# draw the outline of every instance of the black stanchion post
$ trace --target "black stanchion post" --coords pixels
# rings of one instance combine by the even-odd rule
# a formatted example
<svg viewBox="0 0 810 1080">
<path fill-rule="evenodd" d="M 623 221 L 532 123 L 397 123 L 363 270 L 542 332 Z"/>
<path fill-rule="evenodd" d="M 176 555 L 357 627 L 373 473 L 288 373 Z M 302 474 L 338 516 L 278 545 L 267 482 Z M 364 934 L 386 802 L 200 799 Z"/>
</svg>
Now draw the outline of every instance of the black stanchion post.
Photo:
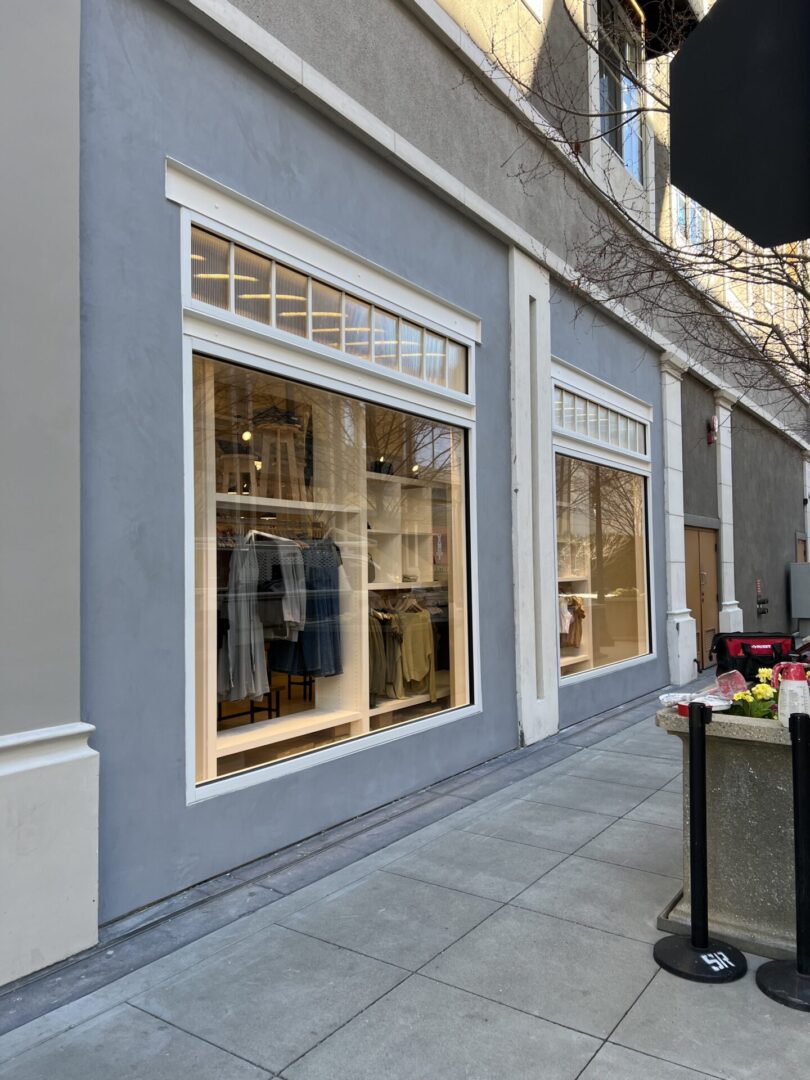
<svg viewBox="0 0 810 1080">
<path fill-rule="evenodd" d="M 796 941 L 797 951 L 795 960 L 771 961 L 761 966 L 756 973 L 757 985 L 767 996 L 791 1008 L 810 1011 L 810 715 L 792 713 L 789 720 L 792 748 L 796 916 Z"/>
<path fill-rule="evenodd" d="M 711 720 L 711 707 L 694 701 L 689 707 L 689 795 L 691 906 L 691 936 L 671 935 L 659 940 L 654 947 L 654 958 L 664 970 L 689 980 L 712 983 L 733 981 L 744 976 L 747 970 L 747 960 L 737 948 L 709 936 L 708 915 L 708 873 L 706 780 L 706 726 Z"/>
</svg>

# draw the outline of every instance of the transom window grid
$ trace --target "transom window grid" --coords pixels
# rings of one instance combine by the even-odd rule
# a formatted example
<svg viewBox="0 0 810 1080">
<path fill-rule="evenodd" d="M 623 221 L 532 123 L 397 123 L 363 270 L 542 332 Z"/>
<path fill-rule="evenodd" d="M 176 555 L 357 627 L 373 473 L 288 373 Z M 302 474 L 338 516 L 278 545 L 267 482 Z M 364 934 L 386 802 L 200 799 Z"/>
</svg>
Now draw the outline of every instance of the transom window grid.
<svg viewBox="0 0 810 1080">
<path fill-rule="evenodd" d="M 648 453 L 647 424 L 600 403 L 555 385 L 553 392 L 554 426 L 559 431 L 586 438 L 596 443 L 619 450 L 646 457 Z"/>
<path fill-rule="evenodd" d="M 643 26 L 634 21 L 624 0 L 598 0 L 597 11 L 598 15 L 600 118 L 602 137 L 619 156 L 632 176 L 641 184 L 644 179 L 644 150 L 641 90 L 639 86 L 644 60 Z"/>
<path fill-rule="evenodd" d="M 468 347 L 429 328 L 399 316 L 318 279 L 197 226 L 191 226 L 191 295 L 198 301 L 337 350 L 345 354 L 435 386 L 462 393 L 468 392 Z"/>
</svg>

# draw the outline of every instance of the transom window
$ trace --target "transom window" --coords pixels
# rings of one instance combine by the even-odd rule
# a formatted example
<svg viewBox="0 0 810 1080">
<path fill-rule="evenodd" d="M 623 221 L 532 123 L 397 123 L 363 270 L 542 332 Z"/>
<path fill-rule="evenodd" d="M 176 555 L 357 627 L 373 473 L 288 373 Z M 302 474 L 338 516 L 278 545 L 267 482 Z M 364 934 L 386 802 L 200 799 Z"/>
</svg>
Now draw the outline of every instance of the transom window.
<svg viewBox="0 0 810 1080">
<path fill-rule="evenodd" d="M 556 385 L 553 392 L 554 414 L 554 425 L 558 430 L 581 436 L 598 443 L 640 455 L 647 455 L 647 425 L 622 413 Z"/>
<path fill-rule="evenodd" d="M 191 231 L 191 295 L 196 300 L 339 351 L 350 356 L 437 386 L 464 393 L 468 390 L 468 347 L 426 326 L 411 321 L 305 273 L 194 225 Z"/>
</svg>

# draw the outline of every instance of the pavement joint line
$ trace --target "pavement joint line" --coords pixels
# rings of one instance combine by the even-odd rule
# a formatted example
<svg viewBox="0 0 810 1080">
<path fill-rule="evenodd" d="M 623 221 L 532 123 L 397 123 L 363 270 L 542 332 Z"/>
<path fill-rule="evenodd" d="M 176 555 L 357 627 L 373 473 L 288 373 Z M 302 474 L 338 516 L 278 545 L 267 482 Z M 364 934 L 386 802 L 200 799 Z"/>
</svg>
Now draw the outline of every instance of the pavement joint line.
<svg viewBox="0 0 810 1080">
<path fill-rule="evenodd" d="M 609 1045 L 618 1047 L 635 1053 L 653 1060 L 676 1066 L 678 1068 L 690 1070 L 701 1076 L 707 1077 L 710 1080 L 729 1080 L 719 1074 L 709 1073 L 692 1065 L 688 1066 L 668 1058 L 664 1058 L 646 1051 L 640 1050 L 622 1043 L 609 1036 L 604 1045 Z M 653 980 L 662 972 L 658 971 L 653 977 Z M 645 990 L 649 988 L 649 983 Z"/>
<path fill-rule="evenodd" d="M 340 1024 L 332 1031 L 291 1061 L 286 1064 L 278 1075 L 278 1080 L 284 1080 L 284 1073 L 338 1032 L 361 1016 L 368 1010 L 406 983 L 416 973 L 408 971 L 405 977 L 393 986 L 382 993 L 376 998 L 363 1007 L 356 1013 Z"/>
<path fill-rule="evenodd" d="M 597 926 L 577 919 L 519 904 L 519 895 L 506 902 L 506 906 L 514 907 L 522 911 L 526 911 L 582 928 L 595 931 L 652 948 L 653 944 L 645 939 L 637 937 L 601 926 Z M 562 866 L 569 860 L 565 860 L 557 866 Z M 532 885 L 538 883 L 533 881 Z"/>
<path fill-rule="evenodd" d="M 266 1073 L 270 1077 L 274 1077 L 274 1073 L 263 1065 L 215 1042 L 211 1039 L 194 1032 L 171 1020 L 165 1018 L 141 1005 L 134 1004 L 128 1000 L 124 1003 L 128 1007 L 136 1010 L 205 1044 Z"/>
</svg>

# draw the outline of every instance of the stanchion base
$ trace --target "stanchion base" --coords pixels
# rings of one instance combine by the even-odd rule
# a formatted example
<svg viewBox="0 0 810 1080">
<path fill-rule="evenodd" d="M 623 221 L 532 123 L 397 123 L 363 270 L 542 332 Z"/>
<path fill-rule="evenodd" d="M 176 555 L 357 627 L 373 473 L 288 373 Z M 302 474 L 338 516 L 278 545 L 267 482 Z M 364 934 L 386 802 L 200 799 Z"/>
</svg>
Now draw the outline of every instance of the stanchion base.
<svg viewBox="0 0 810 1080">
<path fill-rule="evenodd" d="M 706 948 L 696 948 L 688 937 L 672 935 L 661 939 L 654 945 L 654 958 L 665 971 L 688 980 L 709 983 L 721 983 L 735 981 L 747 973 L 747 960 L 740 950 L 717 939 L 709 939 Z"/>
<path fill-rule="evenodd" d="M 794 960 L 782 960 L 765 963 L 756 971 L 756 982 L 761 991 L 770 998 L 788 1007 L 810 1012 L 810 977 L 799 974 Z"/>
</svg>

